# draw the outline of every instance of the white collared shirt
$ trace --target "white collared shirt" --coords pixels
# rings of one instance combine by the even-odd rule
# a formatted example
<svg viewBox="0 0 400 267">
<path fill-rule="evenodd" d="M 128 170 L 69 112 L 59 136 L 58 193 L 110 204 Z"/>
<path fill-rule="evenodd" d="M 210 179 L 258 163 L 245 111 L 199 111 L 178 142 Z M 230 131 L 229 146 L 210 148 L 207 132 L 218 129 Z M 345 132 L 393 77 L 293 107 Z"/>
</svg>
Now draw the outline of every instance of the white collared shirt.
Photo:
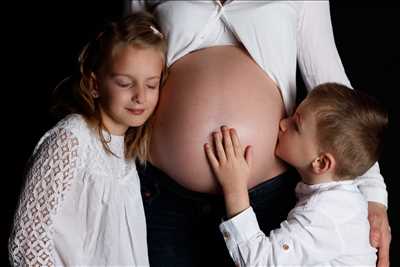
<svg viewBox="0 0 400 267">
<path fill-rule="evenodd" d="M 357 187 L 352 181 L 344 181 L 319 184 L 310 186 L 300 182 L 296 188 L 298 200 L 295 208 L 291 210 L 286 221 L 282 222 L 280 228 L 272 231 L 266 236 L 260 229 L 254 213 L 251 207 L 229 220 L 222 223 L 220 228 L 231 256 L 238 266 L 375 266 L 376 260 L 376 249 L 370 246 L 369 239 L 369 228 L 367 204 Z"/>
<path fill-rule="evenodd" d="M 147 10 L 154 13 L 158 20 L 162 31 L 168 42 L 167 65 L 171 65 L 177 60 L 193 51 L 210 46 L 236 42 L 232 36 L 242 43 L 256 63 L 275 81 L 281 93 L 286 110 L 288 115 L 292 113 L 296 99 L 296 64 L 298 63 L 307 89 L 310 90 L 318 84 L 326 82 L 337 82 L 351 87 L 335 45 L 330 16 L 329 1 L 291 1 L 227 0 L 223 6 L 218 0 L 201 1 L 197 0 L 192 1 L 154 0 L 131 0 L 131 11 Z M 368 201 L 373 201 L 381 203 L 387 206 L 387 191 L 377 163 L 367 173 L 357 179 L 358 186 Z"/>
</svg>

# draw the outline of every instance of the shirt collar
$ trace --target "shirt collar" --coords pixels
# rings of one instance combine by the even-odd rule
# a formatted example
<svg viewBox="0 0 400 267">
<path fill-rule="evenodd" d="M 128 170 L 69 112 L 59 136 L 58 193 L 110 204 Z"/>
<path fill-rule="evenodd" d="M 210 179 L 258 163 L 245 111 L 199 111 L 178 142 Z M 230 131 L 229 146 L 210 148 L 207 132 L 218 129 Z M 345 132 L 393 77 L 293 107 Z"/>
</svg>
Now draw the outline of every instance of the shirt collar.
<svg viewBox="0 0 400 267">
<path fill-rule="evenodd" d="M 302 182 L 299 182 L 296 187 L 295 192 L 296 190 L 296 194 L 306 196 L 306 195 L 310 195 L 318 191 L 323 191 L 328 190 L 336 186 L 341 185 L 350 185 L 354 184 L 354 180 L 347 180 L 343 181 L 337 181 L 327 182 L 316 184 L 309 185 Z"/>
</svg>

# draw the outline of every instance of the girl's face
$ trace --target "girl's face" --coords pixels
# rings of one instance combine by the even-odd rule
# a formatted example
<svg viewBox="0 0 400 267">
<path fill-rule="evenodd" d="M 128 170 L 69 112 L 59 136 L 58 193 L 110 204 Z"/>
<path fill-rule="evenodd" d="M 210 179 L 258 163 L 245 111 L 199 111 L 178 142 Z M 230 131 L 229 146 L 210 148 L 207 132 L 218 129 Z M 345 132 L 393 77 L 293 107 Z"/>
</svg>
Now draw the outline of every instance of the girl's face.
<svg viewBox="0 0 400 267">
<path fill-rule="evenodd" d="M 118 135 L 124 135 L 128 127 L 135 127 L 143 125 L 152 113 L 157 105 L 159 94 L 159 87 L 163 65 L 163 58 L 161 52 L 153 48 L 140 48 L 129 45 L 125 45 L 117 48 L 110 61 L 107 66 L 105 66 L 96 79 L 98 98 L 100 106 L 100 110 L 102 118 L 104 124 L 111 134 Z"/>
</svg>

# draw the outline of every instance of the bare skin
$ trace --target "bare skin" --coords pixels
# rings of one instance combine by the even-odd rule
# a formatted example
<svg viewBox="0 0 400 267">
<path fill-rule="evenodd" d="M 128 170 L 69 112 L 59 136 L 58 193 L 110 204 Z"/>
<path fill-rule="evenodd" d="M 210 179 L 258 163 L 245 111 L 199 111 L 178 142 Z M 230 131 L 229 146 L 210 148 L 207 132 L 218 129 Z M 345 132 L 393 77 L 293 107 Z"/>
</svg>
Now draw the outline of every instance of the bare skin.
<svg viewBox="0 0 400 267">
<path fill-rule="evenodd" d="M 234 129 L 229 129 L 225 126 L 221 127 L 222 133 L 218 132 L 213 133 L 215 148 L 215 154 L 208 143 L 204 146 L 207 156 L 218 181 L 221 185 L 225 200 L 226 212 L 227 218 L 232 218 L 246 209 L 250 206 L 250 202 L 246 184 L 249 178 L 252 166 L 252 148 L 249 146 L 244 150 L 241 145 L 236 132 Z"/>
<path fill-rule="evenodd" d="M 370 239 L 371 245 L 378 249 L 378 260 L 377 267 L 387 267 L 390 265 L 389 258 L 389 251 L 391 239 L 391 232 L 388 219 L 387 212 L 385 206 L 379 203 L 375 202 L 368 202 L 368 219 L 370 223 L 371 230 L 370 231 Z"/>
<path fill-rule="evenodd" d="M 287 169 L 286 165 L 274 155 L 280 119 L 285 115 L 282 99 L 274 82 L 265 74 L 242 48 L 231 46 L 220 46 L 196 51 L 183 57 L 172 65 L 166 85 L 161 90 L 160 106 L 156 114 L 156 118 L 151 149 L 152 158 L 151 163 L 164 171 L 177 182 L 190 190 L 213 193 L 221 191 L 211 171 L 204 152 L 203 144 L 212 142 L 211 133 L 219 129 L 220 125 L 228 125 L 237 129 L 237 133 L 243 145 L 258 148 L 253 150 L 252 171 L 246 188 L 251 188 L 283 172 Z M 391 234 L 386 209 L 383 205 L 375 202 L 369 202 L 369 221 L 371 226 L 370 239 L 372 245 L 378 248 L 378 267 L 389 266 L 389 247 L 391 239 Z"/>
<path fill-rule="evenodd" d="M 254 162 L 248 189 L 285 171 L 287 166 L 279 159 L 274 154 L 278 133 L 280 119 L 285 115 L 283 103 L 279 90 L 274 83 L 266 74 L 251 58 L 243 48 L 232 46 L 219 46 L 196 51 L 183 57 L 172 66 L 166 83 L 161 92 L 159 107 L 156 113 L 156 119 L 152 138 L 151 155 L 153 164 L 165 172 L 181 185 L 193 191 L 215 193 L 219 190 L 218 184 L 214 178 L 203 149 L 203 144 L 212 141 L 211 133 L 223 125 L 230 125 L 235 127 L 243 144 L 250 145 L 258 148 L 254 153 Z"/>
</svg>

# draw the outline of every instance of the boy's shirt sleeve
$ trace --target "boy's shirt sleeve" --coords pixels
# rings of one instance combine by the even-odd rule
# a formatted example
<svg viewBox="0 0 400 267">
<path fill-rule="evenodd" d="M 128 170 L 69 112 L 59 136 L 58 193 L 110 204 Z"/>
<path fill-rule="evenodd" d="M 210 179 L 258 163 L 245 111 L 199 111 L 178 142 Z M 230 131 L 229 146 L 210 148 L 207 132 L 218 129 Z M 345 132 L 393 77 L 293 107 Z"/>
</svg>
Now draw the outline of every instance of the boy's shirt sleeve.
<svg viewBox="0 0 400 267">
<path fill-rule="evenodd" d="M 329 217 L 322 213 L 312 209 L 292 210 L 287 221 L 281 222 L 281 227 L 270 232 L 269 237 L 264 234 L 260 229 L 253 209 L 251 207 L 238 215 L 224 222 L 219 226 L 224 238 L 228 249 L 233 260 L 239 266 L 258 266 L 293 265 L 309 265 L 327 262 L 337 257 L 343 251 L 343 242 L 334 222 Z"/>
</svg>

